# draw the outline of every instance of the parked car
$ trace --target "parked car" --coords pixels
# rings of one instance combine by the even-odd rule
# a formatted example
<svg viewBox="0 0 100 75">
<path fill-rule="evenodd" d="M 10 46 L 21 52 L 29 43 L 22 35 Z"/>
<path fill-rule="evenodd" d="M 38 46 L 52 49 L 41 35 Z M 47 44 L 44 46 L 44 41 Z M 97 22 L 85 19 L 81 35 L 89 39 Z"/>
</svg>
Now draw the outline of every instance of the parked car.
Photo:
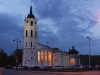
<svg viewBox="0 0 100 75">
<path fill-rule="evenodd" d="M 38 66 L 41 68 L 39 69 L 45 69 L 46 66 L 42 65 Z"/>
<path fill-rule="evenodd" d="M 48 66 L 44 65 L 45 66 L 39 66 L 41 70 L 42 69 L 52 69 L 52 66 Z"/>
<path fill-rule="evenodd" d="M 94 68 L 96 70 L 100 70 L 100 65 L 95 65 Z"/>
<path fill-rule="evenodd" d="M 72 66 L 65 66 L 64 69 L 72 69 Z"/>
<path fill-rule="evenodd" d="M 84 68 L 84 66 L 82 65 L 74 65 L 73 64 L 72 69 L 78 69 L 83 70 Z"/>
<path fill-rule="evenodd" d="M 9 65 L 4 68 L 6 69 L 13 69 L 13 66 L 11 65 Z"/>
<path fill-rule="evenodd" d="M 18 66 L 14 66 L 13 69 L 17 69 L 20 70 L 24 69 L 24 67 L 20 65 L 16 65 Z"/>
<path fill-rule="evenodd" d="M 23 66 L 23 70 L 27 70 L 29 68 L 27 66 Z"/>
<path fill-rule="evenodd" d="M 53 67 L 51 68 L 53 69 L 64 69 L 64 66 L 55 66 Z"/>
<path fill-rule="evenodd" d="M 52 66 L 45 66 L 44 70 L 45 69 L 52 69 Z"/>
<path fill-rule="evenodd" d="M 93 70 L 93 67 L 88 65 L 83 67 L 85 68 L 83 69 L 88 70 Z"/>
<path fill-rule="evenodd" d="M 36 69 L 40 69 L 40 67 L 38 66 L 35 66 L 35 65 L 30 68 L 35 70 Z"/>
</svg>

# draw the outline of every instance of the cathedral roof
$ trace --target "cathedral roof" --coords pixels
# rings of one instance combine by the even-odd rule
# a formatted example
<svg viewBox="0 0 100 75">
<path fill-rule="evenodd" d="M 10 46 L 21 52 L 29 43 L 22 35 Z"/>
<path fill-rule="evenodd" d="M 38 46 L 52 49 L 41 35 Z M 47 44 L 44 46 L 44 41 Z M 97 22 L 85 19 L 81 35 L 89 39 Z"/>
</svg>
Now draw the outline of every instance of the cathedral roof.
<svg viewBox="0 0 100 75">
<path fill-rule="evenodd" d="M 79 53 L 74 47 L 73 45 L 71 51 L 70 48 L 68 53 L 71 54 L 78 54 Z"/>
<path fill-rule="evenodd" d="M 32 13 L 32 6 L 30 6 L 30 12 L 27 17 L 28 18 L 35 18 L 35 17 Z"/>
</svg>

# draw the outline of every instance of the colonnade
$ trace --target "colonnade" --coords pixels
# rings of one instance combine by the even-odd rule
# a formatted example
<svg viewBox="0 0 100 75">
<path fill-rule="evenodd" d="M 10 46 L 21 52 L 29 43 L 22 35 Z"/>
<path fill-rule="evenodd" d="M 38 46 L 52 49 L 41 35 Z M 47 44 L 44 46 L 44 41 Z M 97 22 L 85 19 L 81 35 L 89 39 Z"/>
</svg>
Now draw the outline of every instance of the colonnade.
<svg viewBox="0 0 100 75">
<path fill-rule="evenodd" d="M 48 51 L 41 51 L 43 52 L 38 52 L 38 65 L 48 65 L 52 66 L 52 52 Z"/>
</svg>

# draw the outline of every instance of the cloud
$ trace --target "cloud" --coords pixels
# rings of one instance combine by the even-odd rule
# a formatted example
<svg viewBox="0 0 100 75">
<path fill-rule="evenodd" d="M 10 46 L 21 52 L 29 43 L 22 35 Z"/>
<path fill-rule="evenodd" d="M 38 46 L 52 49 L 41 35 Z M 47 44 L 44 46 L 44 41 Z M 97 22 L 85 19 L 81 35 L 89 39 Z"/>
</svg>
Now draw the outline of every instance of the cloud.
<svg viewBox="0 0 100 75">
<path fill-rule="evenodd" d="M 97 17 L 98 16 L 94 13 L 97 13 L 99 6 L 94 3 L 100 3 L 98 0 L 97 1 L 91 0 L 86 1 L 88 0 L 81 1 L 79 0 L 76 1 L 72 0 L 36 0 L 32 0 L 33 2 L 33 13 L 36 17 L 38 20 L 38 30 L 39 42 L 43 44 L 46 44 L 47 40 L 49 42 L 49 46 L 54 47 L 58 47 L 59 49 L 68 51 L 69 47 L 70 49 L 73 44 L 75 47 L 79 52 L 84 54 L 87 53 L 88 47 L 88 40 L 86 37 L 87 35 L 91 37 L 92 38 L 91 43 L 91 54 L 95 54 L 94 53 L 93 51 L 96 49 L 98 51 L 97 54 L 99 53 L 99 39 L 98 39 L 95 37 L 94 36 L 97 30 L 96 30 L 98 26 Z M 2 0 L 0 6 L 4 8 L 0 8 L 1 12 L 0 13 L 0 32 L 1 42 L 0 46 L 6 50 L 7 52 L 8 53 L 12 52 L 15 48 L 16 50 L 16 43 L 12 42 L 12 41 L 16 35 L 17 36 L 21 38 L 23 37 L 23 33 L 24 19 L 28 14 L 29 13 L 30 1 L 25 1 L 27 0 L 22 1 L 16 0 L 13 2 L 13 0 L 10 0 L 10 2 L 6 2 Z M 22 43 L 20 46 L 21 49 L 22 45 Z M 98 6 L 98 9 L 95 8 L 97 8 Z M 97 33 L 96 35 L 98 35 Z M 9 48 L 9 52 L 8 51 Z M 14 48 L 11 48 L 12 47 Z"/>
<path fill-rule="evenodd" d="M 5 52 L 7 52 L 9 55 L 13 50 L 14 49 L 15 51 L 14 42 L 13 44 L 13 39 L 18 36 L 19 37 L 22 39 L 23 33 L 23 28 L 19 26 L 18 25 L 18 18 L 13 17 L 6 14 L 1 13 L 0 16 L 0 47 L 3 48 L 4 48 Z"/>
<path fill-rule="evenodd" d="M 88 3 L 85 1 L 80 2 L 79 0 L 77 1 L 68 1 L 70 0 L 64 1 L 62 0 L 58 1 L 54 0 L 56 1 L 37 1 L 36 4 L 37 5 L 36 8 L 37 13 L 39 16 L 39 22 L 38 26 L 39 25 L 41 34 L 39 35 L 42 35 L 42 30 L 45 31 L 45 35 L 41 36 L 40 37 L 41 40 L 41 37 L 45 39 L 42 41 L 49 39 L 51 43 L 50 45 L 53 47 L 55 46 L 58 47 L 63 50 L 69 50 L 67 49 L 73 45 L 77 46 L 77 47 L 82 54 L 82 52 L 86 53 L 87 52 L 83 52 L 87 49 L 84 47 L 88 47 L 88 45 L 86 37 L 88 35 L 92 36 L 94 34 L 89 30 L 97 24 L 97 20 L 96 19 L 97 17 L 93 14 L 89 8 L 89 4 L 90 6 L 92 2 L 90 3 Z M 55 41 L 55 45 L 54 43 L 53 41 Z M 48 33 L 49 32 L 51 33 Z M 54 38 L 51 38 L 52 37 Z"/>
</svg>

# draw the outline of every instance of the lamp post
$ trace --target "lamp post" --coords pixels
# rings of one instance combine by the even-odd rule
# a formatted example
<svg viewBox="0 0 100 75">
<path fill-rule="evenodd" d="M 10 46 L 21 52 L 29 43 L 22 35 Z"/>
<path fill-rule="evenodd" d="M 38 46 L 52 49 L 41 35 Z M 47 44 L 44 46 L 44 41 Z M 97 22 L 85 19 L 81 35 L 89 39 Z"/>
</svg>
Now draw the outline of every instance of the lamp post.
<svg viewBox="0 0 100 75">
<path fill-rule="evenodd" d="M 18 43 L 22 41 L 17 37 L 15 37 L 13 41 L 16 42 L 16 51 L 18 48 Z M 16 61 L 16 71 L 17 69 L 18 57 L 17 56 L 15 57 Z"/>
<path fill-rule="evenodd" d="M 90 66 L 90 39 L 91 41 L 90 37 L 87 37 L 89 41 L 89 68 Z"/>
<path fill-rule="evenodd" d="M 16 38 L 15 37 L 13 41 L 16 42 L 16 51 L 18 48 L 18 43 L 22 41 L 17 37 Z"/>
</svg>

